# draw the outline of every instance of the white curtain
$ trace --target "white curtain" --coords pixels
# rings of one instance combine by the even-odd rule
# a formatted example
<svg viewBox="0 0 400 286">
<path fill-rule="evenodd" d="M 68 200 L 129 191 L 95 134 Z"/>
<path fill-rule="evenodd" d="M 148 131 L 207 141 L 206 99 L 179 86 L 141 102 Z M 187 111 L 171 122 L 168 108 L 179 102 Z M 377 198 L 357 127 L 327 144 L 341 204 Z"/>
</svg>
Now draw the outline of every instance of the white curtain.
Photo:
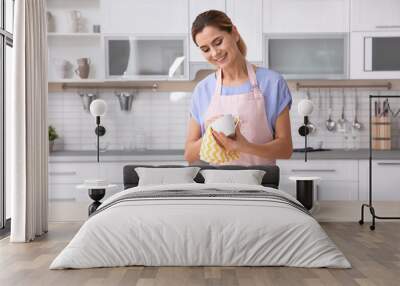
<svg viewBox="0 0 400 286">
<path fill-rule="evenodd" d="M 14 65 L 11 97 L 6 99 L 9 107 L 6 113 L 6 121 L 7 151 L 6 162 L 8 170 L 6 174 L 9 181 L 8 185 L 11 189 L 11 231 L 10 242 L 28 242 L 48 231 L 48 165 L 47 100 L 48 89 L 47 72 L 47 39 L 46 16 L 46 0 L 17 0 L 15 4 L 14 33 L 14 42 L 13 53 Z"/>
</svg>

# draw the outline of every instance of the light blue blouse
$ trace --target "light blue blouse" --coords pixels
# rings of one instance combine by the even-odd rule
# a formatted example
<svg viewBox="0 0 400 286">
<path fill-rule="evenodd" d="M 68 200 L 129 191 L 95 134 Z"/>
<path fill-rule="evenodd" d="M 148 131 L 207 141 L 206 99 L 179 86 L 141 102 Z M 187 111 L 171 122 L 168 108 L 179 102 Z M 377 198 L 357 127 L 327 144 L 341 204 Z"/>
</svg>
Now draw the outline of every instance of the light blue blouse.
<svg viewBox="0 0 400 286">
<path fill-rule="evenodd" d="M 275 125 L 277 117 L 285 108 L 287 106 L 291 107 L 292 97 L 286 82 L 281 75 L 273 71 L 263 67 L 257 67 L 256 74 L 258 85 L 264 97 L 266 114 L 272 131 L 275 132 Z M 198 83 L 194 90 L 192 95 L 191 112 L 192 116 L 201 126 L 202 135 L 205 132 L 204 127 L 205 115 L 216 87 L 216 74 L 212 73 Z M 228 96 L 243 93 L 251 92 L 251 83 L 248 81 L 239 86 L 222 86 L 221 96 Z"/>
</svg>

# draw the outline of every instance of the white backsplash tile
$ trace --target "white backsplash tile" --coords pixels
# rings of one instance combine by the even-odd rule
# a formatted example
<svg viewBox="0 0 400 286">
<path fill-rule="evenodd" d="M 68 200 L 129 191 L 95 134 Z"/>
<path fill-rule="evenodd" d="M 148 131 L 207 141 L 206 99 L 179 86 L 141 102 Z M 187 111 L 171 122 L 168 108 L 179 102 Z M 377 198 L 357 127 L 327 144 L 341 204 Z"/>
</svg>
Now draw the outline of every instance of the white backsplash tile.
<svg viewBox="0 0 400 286">
<path fill-rule="evenodd" d="M 130 112 L 121 111 L 118 99 L 112 92 L 107 93 L 103 92 L 98 96 L 107 102 L 108 108 L 106 116 L 100 122 L 106 129 L 106 135 L 100 139 L 103 144 L 108 144 L 108 149 L 132 149 L 145 147 L 149 149 L 183 149 L 185 140 L 187 120 L 189 112 L 191 93 L 164 93 L 142 92 L 136 95 Z M 60 136 L 55 145 L 56 150 L 95 150 L 96 142 L 95 127 L 95 119 L 87 112 L 83 110 L 81 99 L 75 92 L 49 93 L 49 123 L 55 127 Z"/>
<path fill-rule="evenodd" d="M 108 109 L 106 116 L 102 120 L 102 125 L 107 129 L 106 134 L 101 140 L 102 144 L 107 144 L 109 149 L 129 149 L 142 148 L 144 143 L 147 149 L 183 149 L 185 140 L 190 108 L 191 93 L 177 92 L 163 93 L 141 92 L 135 96 L 131 112 L 121 111 L 117 97 L 112 92 L 102 92 L 99 97 L 107 101 Z M 55 145 L 55 149 L 74 150 L 95 150 L 96 137 L 94 131 L 95 127 L 95 120 L 88 112 L 84 111 L 80 97 L 74 92 L 49 93 L 49 123 L 55 127 L 60 136 Z M 324 125 L 328 117 L 328 91 L 324 89 L 318 90 L 313 89 L 309 91 L 314 105 L 314 111 L 309 120 L 317 126 L 317 131 L 309 137 L 309 146 L 317 147 L 322 142 L 324 148 L 345 148 L 344 133 L 328 131 Z M 358 119 L 363 125 L 363 129 L 352 136 L 351 127 L 347 135 L 350 143 L 363 148 L 368 148 L 368 94 L 380 94 L 389 95 L 400 94 L 399 91 L 379 91 L 359 90 L 357 96 L 359 105 L 358 114 Z M 297 131 L 303 120 L 297 112 L 297 105 L 300 100 L 306 97 L 305 91 L 292 92 L 293 104 L 290 112 L 293 141 L 294 147 L 300 148 L 304 146 L 304 138 L 298 135 Z M 345 89 L 345 116 L 350 126 L 354 118 L 354 106 L 355 90 Z M 342 104 L 342 89 L 331 89 L 333 120 L 337 121 L 340 117 Z M 395 149 L 400 146 L 400 140 L 399 133 L 400 121 L 397 117 L 392 124 L 392 143 Z M 393 109 L 400 108 L 400 99 L 394 99 L 390 101 Z"/>
</svg>

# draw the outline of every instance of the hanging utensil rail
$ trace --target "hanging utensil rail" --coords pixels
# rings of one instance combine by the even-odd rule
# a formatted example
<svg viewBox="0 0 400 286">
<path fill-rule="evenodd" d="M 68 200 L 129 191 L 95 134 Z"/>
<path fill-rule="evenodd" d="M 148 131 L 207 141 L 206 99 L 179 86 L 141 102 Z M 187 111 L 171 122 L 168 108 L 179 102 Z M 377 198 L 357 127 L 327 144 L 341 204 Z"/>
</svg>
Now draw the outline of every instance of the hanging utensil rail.
<svg viewBox="0 0 400 286">
<path fill-rule="evenodd" d="M 157 83 L 155 83 L 151 85 L 131 85 L 120 83 L 63 83 L 62 85 L 62 89 L 115 89 L 122 90 L 127 89 L 132 90 L 149 90 L 156 91 L 159 87 Z"/>
<path fill-rule="evenodd" d="M 316 84 L 302 84 L 298 82 L 296 84 L 296 90 L 302 89 L 303 88 L 307 89 L 308 88 L 384 88 L 390 90 L 392 87 L 392 83 L 388 82 L 384 84 L 358 84 L 346 85 L 340 84 L 336 85 L 332 84 L 325 84 L 327 85 L 321 84 L 322 85 Z"/>
</svg>

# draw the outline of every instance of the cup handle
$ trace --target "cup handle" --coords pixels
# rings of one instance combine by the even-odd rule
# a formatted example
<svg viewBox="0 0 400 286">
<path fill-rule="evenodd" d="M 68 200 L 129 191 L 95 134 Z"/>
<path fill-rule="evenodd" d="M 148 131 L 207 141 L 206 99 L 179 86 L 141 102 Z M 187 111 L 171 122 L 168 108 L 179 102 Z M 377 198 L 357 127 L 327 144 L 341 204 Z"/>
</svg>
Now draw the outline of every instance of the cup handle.
<svg viewBox="0 0 400 286">
<path fill-rule="evenodd" d="M 75 74 L 79 76 L 79 69 L 77 68 L 74 70 Z"/>
<path fill-rule="evenodd" d="M 239 116 L 237 116 L 234 118 L 235 122 L 235 130 L 238 124 L 239 124 L 240 120 Z"/>
</svg>

